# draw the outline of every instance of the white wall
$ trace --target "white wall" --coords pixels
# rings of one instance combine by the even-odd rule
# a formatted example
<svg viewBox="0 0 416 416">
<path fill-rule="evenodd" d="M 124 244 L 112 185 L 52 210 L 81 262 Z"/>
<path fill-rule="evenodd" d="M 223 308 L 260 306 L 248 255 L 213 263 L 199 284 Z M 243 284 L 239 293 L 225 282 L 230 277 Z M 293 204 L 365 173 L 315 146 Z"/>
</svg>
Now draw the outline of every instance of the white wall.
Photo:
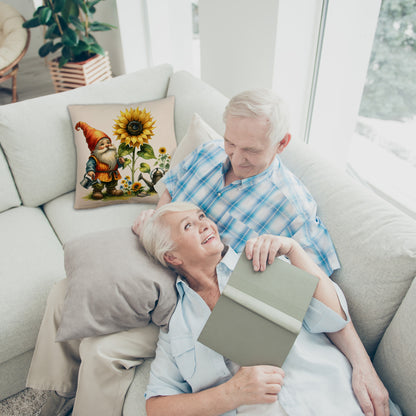
<svg viewBox="0 0 416 416">
<path fill-rule="evenodd" d="M 184 70 L 191 71 L 193 65 L 192 52 L 192 13 L 191 0 L 148 0 L 147 4 L 149 20 L 150 60 L 149 65 L 157 65 L 165 63 L 169 63 L 173 66 L 175 70 Z"/>
<path fill-rule="evenodd" d="M 278 13 L 278 0 L 199 0 L 199 16 L 201 59 L 201 78 L 221 91 L 225 95 L 230 97 L 243 90 L 253 88 L 272 88 L 276 43 L 276 33 Z"/>
<path fill-rule="evenodd" d="M 118 43 L 108 38 L 109 44 L 118 49 L 118 59 L 123 67 L 123 70 L 119 73 L 126 73 L 133 72 L 139 69 L 149 66 L 148 35 L 148 20 L 145 0 L 116 0 L 117 13 L 118 19 L 117 24 L 120 35 L 120 39 Z"/>
</svg>

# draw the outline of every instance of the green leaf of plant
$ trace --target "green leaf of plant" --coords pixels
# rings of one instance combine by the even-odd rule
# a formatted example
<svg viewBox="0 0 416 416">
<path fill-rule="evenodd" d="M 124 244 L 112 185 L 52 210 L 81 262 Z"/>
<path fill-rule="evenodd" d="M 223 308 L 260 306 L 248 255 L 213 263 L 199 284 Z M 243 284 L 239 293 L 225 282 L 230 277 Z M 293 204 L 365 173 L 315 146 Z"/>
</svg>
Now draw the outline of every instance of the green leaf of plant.
<svg viewBox="0 0 416 416">
<path fill-rule="evenodd" d="M 62 49 L 62 57 L 66 58 L 66 62 L 68 62 L 71 58 L 72 57 L 71 48 L 70 48 L 66 45 L 64 45 Z"/>
<path fill-rule="evenodd" d="M 32 28 L 37 27 L 41 24 L 39 18 L 40 17 L 34 17 L 24 22 L 22 26 L 25 28 Z"/>
<path fill-rule="evenodd" d="M 65 3 L 65 0 L 54 0 L 54 9 L 55 13 L 60 13 L 62 10 Z"/>
<path fill-rule="evenodd" d="M 59 36 L 59 32 L 57 24 L 54 21 L 49 27 L 45 33 L 44 38 L 47 39 L 53 39 Z"/>
<path fill-rule="evenodd" d="M 89 26 L 90 30 L 93 31 L 107 31 L 112 29 L 116 27 L 115 26 L 108 24 L 97 22 L 92 22 Z"/>
<path fill-rule="evenodd" d="M 62 47 L 63 47 L 63 43 L 61 42 L 57 42 L 59 43 L 54 44 L 51 50 L 52 53 L 55 52 Z"/>
<path fill-rule="evenodd" d="M 70 16 L 69 18 L 69 22 L 74 26 L 77 31 L 84 32 L 85 30 L 85 26 L 80 20 L 77 16 Z"/>
<path fill-rule="evenodd" d="M 139 170 L 144 173 L 149 173 L 150 171 L 150 166 L 146 163 L 142 162 L 140 165 L 140 166 Z"/>
<path fill-rule="evenodd" d="M 59 66 L 60 68 L 64 66 L 69 60 L 69 59 L 62 55 L 59 60 Z"/>
<path fill-rule="evenodd" d="M 48 6 L 47 8 L 46 6 L 42 8 L 39 13 L 39 20 L 41 24 L 46 25 L 51 18 L 52 16 L 52 11 Z"/>
<path fill-rule="evenodd" d="M 89 50 L 89 45 L 83 41 L 80 40 L 76 48 L 76 54 L 80 54 Z"/>
<path fill-rule="evenodd" d="M 62 37 L 62 42 L 66 45 L 70 46 L 74 46 L 78 44 L 79 38 L 76 32 L 73 30 L 69 28 L 67 28 Z"/>
<path fill-rule="evenodd" d="M 96 44 L 91 44 L 90 47 L 90 51 L 91 51 L 97 54 L 104 55 L 105 55 L 105 51 L 104 50 L 100 45 Z"/>
<path fill-rule="evenodd" d="M 125 159 L 124 167 L 125 167 L 131 164 L 132 163 L 131 159 Z"/>
<path fill-rule="evenodd" d="M 89 8 L 93 7 L 100 2 L 102 1 L 100 0 L 94 0 L 90 1 L 87 1 L 87 5 Z"/>
<path fill-rule="evenodd" d="M 68 21 L 70 16 L 79 16 L 79 8 L 76 1 L 70 1 L 66 0 L 64 6 L 62 10 L 62 16 L 64 20 Z"/>
<path fill-rule="evenodd" d="M 51 40 L 40 47 L 38 52 L 40 57 L 44 57 L 48 55 L 52 50 L 53 46 L 53 42 Z"/>
</svg>

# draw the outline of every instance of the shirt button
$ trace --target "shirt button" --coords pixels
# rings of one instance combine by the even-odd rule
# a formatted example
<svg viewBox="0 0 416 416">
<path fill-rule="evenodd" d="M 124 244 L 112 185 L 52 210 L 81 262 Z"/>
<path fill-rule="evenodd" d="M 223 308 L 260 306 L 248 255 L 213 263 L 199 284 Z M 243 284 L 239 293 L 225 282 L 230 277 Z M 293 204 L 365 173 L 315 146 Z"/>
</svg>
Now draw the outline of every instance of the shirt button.
<svg viewBox="0 0 416 416">
<path fill-rule="evenodd" d="M 218 192 L 217 195 L 219 197 L 222 195 L 221 192 Z"/>
</svg>

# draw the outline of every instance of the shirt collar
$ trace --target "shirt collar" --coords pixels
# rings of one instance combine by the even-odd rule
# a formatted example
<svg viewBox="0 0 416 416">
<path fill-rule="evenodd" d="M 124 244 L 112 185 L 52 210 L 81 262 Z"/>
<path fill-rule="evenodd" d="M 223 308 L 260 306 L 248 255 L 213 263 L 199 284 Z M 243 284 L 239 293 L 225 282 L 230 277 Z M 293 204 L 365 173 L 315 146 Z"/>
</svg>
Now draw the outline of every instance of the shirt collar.
<svg viewBox="0 0 416 416">
<path fill-rule="evenodd" d="M 280 158 L 276 155 L 273 161 L 268 168 L 259 174 L 251 177 L 240 180 L 234 181 L 233 183 L 237 183 L 240 185 L 244 185 L 248 184 L 253 185 L 257 183 L 262 182 L 266 178 L 270 177 L 275 169 L 279 169 L 280 165 Z M 227 155 L 222 167 L 222 174 L 225 179 L 225 175 L 231 167 L 231 163 Z"/>
<path fill-rule="evenodd" d="M 221 292 L 227 283 L 230 276 L 235 267 L 240 256 L 240 254 L 237 254 L 229 245 L 227 251 L 221 260 L 216 267 L 218 281 L 220 292 Z M 183 295 L 185 290 L 184 286 L 190 287 L 189 286 L 185 279 L 178 275 L 177 277 L 176 284 L 177 290 L 181 298 Z"/>
</svg>

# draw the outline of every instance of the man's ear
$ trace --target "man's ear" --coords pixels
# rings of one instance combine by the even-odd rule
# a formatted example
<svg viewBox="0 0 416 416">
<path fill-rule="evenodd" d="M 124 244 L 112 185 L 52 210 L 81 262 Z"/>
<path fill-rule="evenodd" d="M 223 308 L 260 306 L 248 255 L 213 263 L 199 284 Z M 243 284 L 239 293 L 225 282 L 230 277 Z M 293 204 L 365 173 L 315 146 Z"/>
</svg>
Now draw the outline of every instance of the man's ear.
<svg viewBox="0 0 416 416">
<path fill-rule="evenodd" d="M 277 153 L 281 153 L 286 148 L 289 143 L 291 139 L 291 135 L 288 133 L 287 133 L 282 140 L 278 143 L 277 148 Z"/>
<path fill-rule="evenodd" d="M 164 254 L 164 259 L 166 262 L 167 263 L 173 266 L 177 266 L 182 264 L 183 262 L 171 252 L 168 252 Z"/>
</svg>

